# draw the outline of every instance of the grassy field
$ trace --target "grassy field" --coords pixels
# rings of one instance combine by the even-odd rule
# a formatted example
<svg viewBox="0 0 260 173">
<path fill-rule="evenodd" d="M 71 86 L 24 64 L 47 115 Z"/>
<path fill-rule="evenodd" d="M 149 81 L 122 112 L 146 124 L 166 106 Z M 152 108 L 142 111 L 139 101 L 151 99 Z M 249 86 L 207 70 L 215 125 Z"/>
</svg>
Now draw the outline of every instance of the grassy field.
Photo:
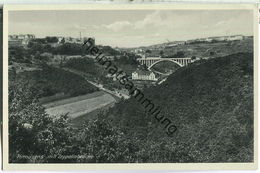
<svg viewBox="0 0 260 173">
<path fill-rule="evenodd" d="M 67 104 L 80 101 L 93 98 L 104 95 L 105 93 L 102 91 L 99 91 L 89 94 L 79 96 L 75 97 L 72 97 L 56 101 L 50 102 L 42 105 L 45 107 L 46 109 L 54 107 Z"/>
<path fill-rule="evenodd" d="M 45 105 L 47 113 L 53 116 L 57 116 L 68 113 L 69 118 L 71 119 L 76 118 L 91 112 L 95 110 L 100 109 L 108 105 L 110 105 L 116 102 L 116 100 L 109 94 L 102 92 L 95 92 L 95 93 L 87 95 L 80 96 L 62 100 L 51 103 Z"/>
</svg>

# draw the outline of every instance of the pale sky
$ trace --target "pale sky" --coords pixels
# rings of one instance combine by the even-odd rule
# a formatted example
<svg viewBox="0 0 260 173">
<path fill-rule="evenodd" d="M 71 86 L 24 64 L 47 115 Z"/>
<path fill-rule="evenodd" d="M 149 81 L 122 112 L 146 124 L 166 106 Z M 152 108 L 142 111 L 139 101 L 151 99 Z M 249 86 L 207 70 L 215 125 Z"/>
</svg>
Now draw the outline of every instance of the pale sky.
<svg viewBox="0 0 260 173">
<path fill-rule="evenodd" d="M 245 10 L 158 10 L 119 10 L 115 11 L 111 10 L 97 10 L 87 11 L 74 10 L 72 11 L 9 11 L 9 34 L 35 34 L 36 37 L 55 36 L 64 36 L 79 37 L 79 32 L 81 32 L 82 37 L 95 37 L 96 44 L 98 44 L 122 47 L 131 47 L 146 46 L 160 43 L 167 42 L 166 38 L 171 41 L 175 41 L 214 36 L 237 35 L 235 34 L 249 35 L 253 35 L 253 11 Z"/>
</svg>

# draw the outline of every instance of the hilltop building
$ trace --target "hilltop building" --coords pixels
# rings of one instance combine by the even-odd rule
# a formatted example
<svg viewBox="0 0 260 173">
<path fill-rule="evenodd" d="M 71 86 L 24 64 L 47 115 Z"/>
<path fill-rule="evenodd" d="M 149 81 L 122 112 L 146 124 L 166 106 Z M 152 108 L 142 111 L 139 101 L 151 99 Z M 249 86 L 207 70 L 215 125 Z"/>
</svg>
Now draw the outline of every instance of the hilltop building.
<svg viewBox="0 0 260 173">
<path fill-rule="evenodd" d="M 84 40 L 80 38 L 64 37 L 64 43 L 72 43 L 83 44 L 84 42 Z"/>
<path fill-rule="evenodd" d="M 135 49 L 134 48 L 133 52 L 138 54 L 139 53 L 143 53 L 145 51 L 143 49 L 139 48 Z"/>
<path fill-rule="evenodd" d="M 29 34 L 20 34 L 18 35 L 10 35 L 8 36 L 8 40 L 9 46 L 13 47 L 26 46 L 27 46 L 29 42 L 31 39 L 35 39 L 35 35 Z"/>
<path fill-rule="evenodd" d="M 165 48 L 170 48 L 175 47 L 179 45 L 184 45 L 185 43 L 185 41 L 173 41 L 175 42 L 167 43 L 165 46 Z"/>
<path fill-rule="evenodd" d="M 158 80 L 153 72 L 149 71 L 137 70 L 136 71 L 132 73 L 132 79 L 135 80 L 147 80 L 156 81 Z"/>
<path fill-rule="evenodd" d="M 232 35 L 230 36 L 218 36 L 214 37 L 200 38 L 192 40 L 187 40 L 186 43 L 191 43 L 199 41 L 205 42 L 220 41 L 231 41 L 242 40 L 246 37 L 242 35 Z"/>
<path fill-rule="evenodd" d="M 230 41 L 239 40 L 243 40 L 244 38 L 244 36 L 240 35 L 233 35 L 231 36 L 225 36 L 213 37 L 209 37 L 208 36 L 207 41 L 214 41 L 212 40 L 221 41 Z"/>
<path fill-rule="evenodd" d="M 91 37 L 88 37 L 79 38 L 67 37 L 58 37 L 58 42 L 59 44 L 68 43 L 83 44 L 85 40 L 89 40 L 87 39 Z M 95 45 L 95 38 L 91 38 L 91 39 L 94 43 Z"/>
<path fill-rule="evenodd" d="M 31 40 L 36 40 L 36 39 L 35 35 L 29 34 L 20 34 L 18 35 L 9 35 L 9 46 L 12 47 L 18 47 L 20 46 L 27 47 L 27 46 Z M 95 38 L 89 37 L 78 38 L 68 37 L 56 37 L 57 39 L 58 39 L 57 42 L 50 42 L 46 41 L 47 36 L 46 38 L 41 38 L 43 41 L 42 45 L 43 44 L 48 44 L 52 46 L 52 47 L 56 47 L 62 44 L 66 43 L 70 43 L 83 44 L 85 40 L 86 40 L 90 38 L 94 45 L 95 43 Z M 55 38 L 55 37 L 55 36 L 52 37 Z M 38 40 L 40 40 L 39 38 Z"/>
</svg>

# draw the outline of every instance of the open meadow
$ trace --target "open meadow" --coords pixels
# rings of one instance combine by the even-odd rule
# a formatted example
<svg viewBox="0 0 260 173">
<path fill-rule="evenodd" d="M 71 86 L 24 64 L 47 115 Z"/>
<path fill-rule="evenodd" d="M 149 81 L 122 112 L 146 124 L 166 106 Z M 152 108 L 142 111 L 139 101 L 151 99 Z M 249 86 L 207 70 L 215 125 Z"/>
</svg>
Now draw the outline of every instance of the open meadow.
<svg viewBox="0 0 260 173">
<path fill-rule="evenodd" d="M 116 100 L 110 94 L 98 92 L 94 94 L 95 96 L 94 98 L 93 94 L 80 96 L 76 97 L 74 97 L 58 101 L 44 105 L 42 106 L 46 107 L 46 112 L 52 116 L 56 116 L 68 113 L 68 117 L 71 119 L 76 118 L 80 116 L 101 108 L 107 105 L 113 104 Z"/>
</svg>

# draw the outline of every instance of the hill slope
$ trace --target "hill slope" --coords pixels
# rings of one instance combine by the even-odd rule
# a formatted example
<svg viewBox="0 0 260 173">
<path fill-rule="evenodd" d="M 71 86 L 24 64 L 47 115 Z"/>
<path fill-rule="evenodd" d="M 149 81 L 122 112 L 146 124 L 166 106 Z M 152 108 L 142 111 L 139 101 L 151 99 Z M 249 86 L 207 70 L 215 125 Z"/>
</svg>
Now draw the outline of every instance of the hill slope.
<svg viewBox="0 0 260 173">
<path fill-rule="evenodd" d="M 163 109 L 163 111 L 174 123 L 178 129 L 172 137 L 167 136 L 164 130 L 156 120 L 146 112 L 142 106 L 133 98 L 119 103 L 109 111 L 109 116 L 115 126 L 119 126 L 130 138 L 135 139 L 137 138 L 141 140 L 143 155 L 142 161 L 147 162 L 249 162 L 253 160 L 253 55 L 248 53 L 240 53 L 224 57 L 217 58 L 193 64 L 178 70 L 173 74 L 161 85 L 147 89 L 144 93 L 146 97 L 153 101 L 156 105 L 160 105 Z"/>
<path fill-rule="evenodd" d="M 61 93 L 72 97 L 85 94 L 92 93 L 99 90 L 96 87 L 86 81 L 81 77 L 74 74 L 66 71 L 62 69 L 49 66 L 42 66 L 39 70 L 29 71 L 18 73 L 14 72 L 16 70 L 10 71 L 10 83 L 14 82 L 15 83 L 23 83 L 27 81 L 28 81 L 28 83 L 39 91 L 39 96 L 42 97 L 54 96 Z"/>
</svg>

